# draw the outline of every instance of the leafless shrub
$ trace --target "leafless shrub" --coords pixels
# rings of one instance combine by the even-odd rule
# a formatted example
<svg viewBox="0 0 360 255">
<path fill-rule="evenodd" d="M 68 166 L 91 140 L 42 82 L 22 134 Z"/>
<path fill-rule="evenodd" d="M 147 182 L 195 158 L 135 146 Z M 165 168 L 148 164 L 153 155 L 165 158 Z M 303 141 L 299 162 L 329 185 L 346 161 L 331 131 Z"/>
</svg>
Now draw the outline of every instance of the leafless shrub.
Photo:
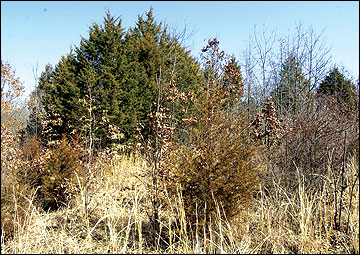
<svg viewBox="0 0 360 255">
<path fill-rule="evenodd" d="M 305 182 L 309 187 L 314 188 L 318 187 L 322 178 L 327 172 L 327 164 L 330 152 L 332 155 L 331 166 L 336 176 L 340 175 L 344 154 L 346 151 L 345 160 L 351 154 L 358 154 L 358 115 L 356 109 L 343 104 L 338 104 L 333 98 L 327 97 L 319 97 L 311 101 L 309 110 L 303 112 L 300 116 L 294 123 L 289 125 L 288 131 L 281 137 L 279 146 L 271 150 L 270 159 L 274 169 L 277 173 L 277 178 L 281 178 L 282 182 L 291 189 L 296 186 L 296 168 L 300 169 L 300 174 L 305 178 Z M 344 148 L 344 132 L 347 131 L 347 143 Z"/>
</svg>

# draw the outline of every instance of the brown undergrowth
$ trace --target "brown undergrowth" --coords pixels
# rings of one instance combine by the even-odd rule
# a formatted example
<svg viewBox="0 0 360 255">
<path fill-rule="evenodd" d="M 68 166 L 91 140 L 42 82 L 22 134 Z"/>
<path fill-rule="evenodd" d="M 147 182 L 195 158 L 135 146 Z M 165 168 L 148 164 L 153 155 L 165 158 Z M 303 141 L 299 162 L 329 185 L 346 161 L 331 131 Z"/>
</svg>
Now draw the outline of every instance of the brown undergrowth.
<svg viewBox="0 0 360 255">
<path fill-rule="evenodd" d="M 14 223 L 17 227 L 11 240 L 1 239 L 1 253 L 161 253 L 211 253 L 215 252 L 232 253 L 359 253 L 359 194 L 358 165 L 354 158 L 350 159 L 345 167 L 347 181 L 354 184 L 354 188 L 344 190 L 343 199 L 342 227 L 336 231 L 334 224 L 335 211 L 334 196 L 335 187 L 331 167 L 324 179 L 324 184 L 319 191 L 313 192 L 305 189 L 303 178 L 298 174 L 298 191 L 292 194 L 279 185 L 275 178 L 270 186 L 262 188 L 253 205 L 243 210 L 235 217 L 230 220 L 226 218 L 222 206 L 215 201 L 217 213 L 208 219 L 209 224 L 189 231 L 186 227 L 188 223 L 185 212 L 183 199 L 180 192 L 174 197 L 169 197 L 165 189 L 162 195 L 165 198 L 159 209 L 160 235 L 154 247 L 148 213 L 152 207 L 152 197 L 145 184 L 152 179 L 141 175 L 148 166 L 143 158 L 115 153 L 104 155 L 93 168 L 96 173 L 89 190 L 91 199 L 89 204 L 90 228 L 86 228 L 82 193 L 76 197 L 72 203 L 55 211 L 45 211 L 36 207 L 33 199 L 35 192 L 30 195 L 26 205 L 14 208 L 16 214 L 23 211 L 24 217 L 21 222 L 15 216 Z"/>
</svg>

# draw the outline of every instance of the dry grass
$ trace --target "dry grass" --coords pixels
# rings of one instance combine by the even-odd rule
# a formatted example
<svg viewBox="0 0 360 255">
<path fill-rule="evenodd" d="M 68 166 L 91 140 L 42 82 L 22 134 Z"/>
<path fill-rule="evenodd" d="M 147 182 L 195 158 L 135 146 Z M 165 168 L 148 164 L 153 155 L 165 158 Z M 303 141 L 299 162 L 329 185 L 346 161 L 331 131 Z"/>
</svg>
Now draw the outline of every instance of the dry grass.
<svg viewBox="0 0 360 255">
<path fill-rule="evenodd" d="M 89 188 L 89 225 L 86 221 L 83 199 L 85 190 L 69 205 L 54 212 L 43 212 L 31 204 L 26 208 L 17 208 L 16 210 L 24 210 L 26 216 L 23 225 L 19 224 L 14 239 L 6 242 L 1 238 L 1 253 L 215 253 L 359 253 L 359 182 L 358 178 L 352 193 L 350 188 L 346 189 L 343 196 L 342 228 L 338 231 L 334 227 L 334 216 L 335 212 L 333 179 L 330 168 L 329 176 L 323 176 L 327 181 L 319 191 L 311 193 L 306 190 L 300 176 L 298 192 L 294 194 L 288 194 L 278 185 L 276 179 L 268 190 L 262 189 L 252 208 L 248 208 L 230 222 L 224 218 L 220 205 L 218 208 L 218 216 L 212 219 L 208 229 L 197 229 L 194 234 L 187 232 L 185 215 L 180 194 L 177 198 L 170 198 L 164 192 L 165 203 L 160 207 L 161 235 L 154 247 L 151 232 L 151 226 L 148 213 L 152 211 L 151 195 L 145 183 L 152 183 L 149 178 L 141 175 L 147 166 L 144 160 L 133 156 L 117 156 L 105 164 L 101 164 L 93 171 L 97 173 Z M 346 177 L 349 183 L 355 180 L 358 170 L 358 163 L 352 159 L 346 166 Z M 345 230 L 348 223 L 348 234 Z"/>
</svg>

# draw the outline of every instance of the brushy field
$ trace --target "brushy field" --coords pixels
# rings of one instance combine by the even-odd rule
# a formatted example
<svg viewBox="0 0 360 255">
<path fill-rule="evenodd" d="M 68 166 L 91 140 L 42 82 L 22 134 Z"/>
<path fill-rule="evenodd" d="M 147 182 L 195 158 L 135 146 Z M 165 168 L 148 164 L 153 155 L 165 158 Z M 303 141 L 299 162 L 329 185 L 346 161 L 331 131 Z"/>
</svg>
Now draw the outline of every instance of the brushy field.
<svg viewBox="0 0 360 255">
<path fill-rule="evenodd" d="M 358 163 L 353 157 L 345 166 L 345 176 L 347 183 L 356 183 L 353 187 L 344 190 L 342 196 L 342 209 L 340 229 L 334 227 L 334 216 L 340 213 L 336 209 L 334 180 L 329 167 L 328 176 L 323 176 L 324 184 L 316 193 L 307 190 L 299 175 L 297 191 L 292 195 L 281 188 L 276 179 L 265 188 L 261 188 L 252 205 L 242 210 L 240 215 L 230 221 L 225 218 L 219 203 L 217 216 L 205 228 L 190 232 L 186 228 L 187 223 L 181 197 L 173 198 L 167 196 L 166 189 L 162 191 L 162 202 L 159 213 L 161 235 L 156 241 L 152 240 L 151 225 L 149 218 L 152 208 L 151 190 L 148 189 L 146 183 L 151 183 L 150 178 L 142 174 L 148 166 L 141 157 L 118 155 L 103 163 L 99 162 L 93 170 L 94 176 L 87 189 L 82 188 L 80 194 L 69 204 L 54 212 L 42 211 L 34 206 L 30 197 L 28 205 L 24 208 L 15 206 L 14 222 L 17 220 L 17 213 L 25 213 L 25 221 L 16 222 L 15 237 L 7 242 L 1 237 L 1 253 L 177 253 L 355 253 L 359 254 L 359 192 Z M 85 209 L 85 199 L 88 203 Z"/>
</svg>

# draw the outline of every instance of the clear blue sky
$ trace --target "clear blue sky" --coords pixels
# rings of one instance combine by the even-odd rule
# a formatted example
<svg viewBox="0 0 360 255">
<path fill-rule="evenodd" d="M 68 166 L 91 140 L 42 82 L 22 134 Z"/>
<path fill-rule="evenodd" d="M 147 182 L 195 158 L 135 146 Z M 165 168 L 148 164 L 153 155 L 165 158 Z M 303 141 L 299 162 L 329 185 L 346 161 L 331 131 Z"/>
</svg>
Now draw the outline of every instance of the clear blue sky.
<svg viewBox="0 0 360 255">
<path fill-rule="evenodd" d="M 334 63 L 345 66 L 357 79 L 359 74 L 359 1 L 287 1 L 172 1 L 42 1 L 1 1 L 1 58 L 15 68 L 17 76 L 24 82 L 27 96 L 34 88 L 34 81 L 33 70 L 38 64 L 38 76 L 48 62 L 55 66 L 62 56 L 69 52 L 71 45 L 79 45 L 82 36 L 87 38 L 89 26 L 94 22 L 101 24 L 107 8 L 113 16 L 121 16 L 123 28 L 134 27 L 138 15 L 143 15 L 152 5 L 156 21 L 162 21 L 181 30 L 187 25 L 188 29 L 194 31 L 194 35 L 186 42 L 193 55 L 198 57 L 202 47 L 206 45 L 207 40 L 215 36 L 219 39 L 221 48 L 238 58 L 245 47 L 245 43 L 255 24 L 260 27 L 264 26 L 270 30 L 277 29 L 277 33 L 286 33 L 298 22 L 302 22 L 306 29 L 311 24 L 318 34 L 325 29 L 323 36 L 326 40 L 326 45 L 331 48 Z"/>
</svg>

